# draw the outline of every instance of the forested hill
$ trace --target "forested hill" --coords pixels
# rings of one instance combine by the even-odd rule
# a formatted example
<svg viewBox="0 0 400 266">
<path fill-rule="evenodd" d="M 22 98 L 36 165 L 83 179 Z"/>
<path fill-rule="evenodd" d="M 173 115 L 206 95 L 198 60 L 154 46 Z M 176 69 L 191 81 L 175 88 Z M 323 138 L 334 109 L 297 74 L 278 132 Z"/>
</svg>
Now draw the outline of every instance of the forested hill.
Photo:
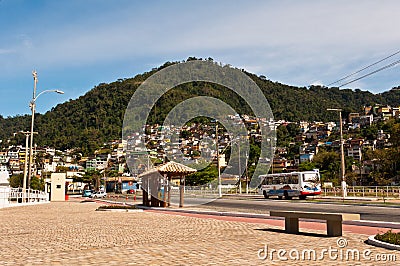
<svg viewBox="0 0 400 266">
<path fill-rule="evenodd" d="M 106 141 L 121 138 L 121 131 L 124 112 L 136 88 L 153 73 L 173 63 L 168 62 L 161 67 L 128 79 L 121 79 L 109 84 L 100 84 L 79 98 L 58 105 L 50 111 L 44 114 L 38 114 L 35 119 L 35 130 L 41 133 L 34 138 L 38 145 L 49 145 L 59 149 L 74 148 L 81 148 L 84 155 L 92 152 Z M 341 107 L 345 112 L 361 112 L 363 105 L 371 105 L 376 103 L 400 106 L 400 86 L 382 94 L 374 94 L 365 91 L 322 87 L 318 86 L 307 87 L 295 87 L 273 82 L 264 77 L 245 72 L 258 84 L 268 100 L 274 114 L 275 119 L 284 119 L 290 121 L 325 121 L 337 119 L 337 114 L 325 110 L 329 108 Z M 166 114 L 178 103 L 184 100 L 195 96 L 204 95 L 218 98 L 229 104 L 240 113 L 251 114 L 251 111 L 243 100 L 231 91 L 214 84 L 195 82 L 189 84 L 185 84 L 170 91 L 161 98 L 153 109 L 149 123 L 157 122 L 161 123 Z M 14 137 L 12 133 L 30 129 L 30 115 L 7 118 L 0 117 L 0 138 L 4 147 L 10 144 L 24 144 L 24 136 L 19 134 Z M 12 143 L 6 142 L 10 138 Z"/>
</svg>

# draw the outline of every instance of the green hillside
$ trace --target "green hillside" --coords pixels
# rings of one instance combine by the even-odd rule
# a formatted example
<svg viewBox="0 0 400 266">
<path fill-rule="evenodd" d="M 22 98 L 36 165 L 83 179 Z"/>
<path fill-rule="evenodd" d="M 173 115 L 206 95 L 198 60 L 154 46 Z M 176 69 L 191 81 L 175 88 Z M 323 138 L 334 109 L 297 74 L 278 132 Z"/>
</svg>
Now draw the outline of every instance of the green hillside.
<svg viewBox="0 0 400 266">
<path fill-rule="evenodd" d="M 37 114 L 35 122 L 35 130 L 41 133 L 34 139 L 39 145 L 47 145 L 62 149 L 77 147 L 85 154 L 92 152 L 104 142 L 120 138 L 124 112 L 133 93 L 142 82 L 153 73 L 173 63 L 168 62 L 162 66 L 149 72 L 127 79 L 121 79 L 109 84 L 100 84 L 79 98 L 58 105 L 50 111 L 44 114 Z M 325 121 L 337 119 L 337 114 L 326 111 L 326 108 L 342 107 L 345 112 L 360 112 L 363 106 L 376 103 L 400 106 L 400 86 L 387 92 L 379 94 L 374 94 L 364 91 L 313 86 L 309 88 L 303 87 L 294 87 L 270 81 L 263 76 L 258 76 L 246 72 L 259 86 L 267 98 L 276 119 L 284 119 L 290 121 Z M 149 123 L 162 123 L 164 116 L 178 103 L 189 98 L 202 95 L 218 98 L 234 107 L 240 113 L 251 114 L 251 110 L 241 98 L 228 89 L 212 84 L 201 82 L 194 82 L 172 89 L 159 100 L 149 117 Z M 18 135 L 13 139 L 13 132 L 30 129 L 30 115 L 7 118 L 0 117 L 0 139 L 5 140 L 12 138 L 11 145 L 17 143 L 24 144 L 24 135 Z M 3 141 L 2 146 L 7 146 L 11 144 Z"/>
</svg>

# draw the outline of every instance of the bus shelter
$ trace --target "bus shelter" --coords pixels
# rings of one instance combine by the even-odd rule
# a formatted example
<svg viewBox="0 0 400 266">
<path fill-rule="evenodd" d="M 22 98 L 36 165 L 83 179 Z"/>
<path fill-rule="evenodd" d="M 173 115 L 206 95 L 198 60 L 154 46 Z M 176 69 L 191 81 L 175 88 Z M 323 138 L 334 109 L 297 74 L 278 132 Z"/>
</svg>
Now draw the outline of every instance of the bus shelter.
<svg viewBox="0 0 400 266">
<path fill-rule="evenodd" d="M 179 207 L 183 207 L 184 203 L 184 195 L 185 177 L 189 174 L 196 172 L 197 170 L 176 162 L 171 161 L 164 164 L 160 165 L 141 174 L 138 177 L 142 179 L 143 201 L 143 205 L 147 206 L 158 207 L 158 206 L 165 207 L 170 206 L 171 202 L 171 183 L 173 179 L 178 179 L 179 183 Z M 149 202 L 149 193 L 151 197 Z"/>
</svg>

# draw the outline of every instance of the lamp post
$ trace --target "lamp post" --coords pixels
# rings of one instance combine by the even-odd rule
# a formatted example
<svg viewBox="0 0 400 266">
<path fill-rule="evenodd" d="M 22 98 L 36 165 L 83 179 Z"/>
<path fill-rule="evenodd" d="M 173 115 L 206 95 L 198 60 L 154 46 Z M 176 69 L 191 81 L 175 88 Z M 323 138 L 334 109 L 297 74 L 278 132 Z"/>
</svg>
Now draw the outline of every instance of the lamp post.
<svg viewBox="0 0 400 266">
<path fill-rule="evenodd" d="M 342 123 L 342 113 L 341 115 L 342 109 L 332 108 L 328 108 L 327 111 L 335 111 L 339 112 L 340 133 L 340 140 L 341 158 L 341 169 L 342 183 L 341 181 L 342 188 L 342 192 L 343 198 L 347 197 L 347 186 L 345 178 L 345 169 L 344 150 L 343 136 Z"/>
<path fill-rule="evenodd" d="M 30 131 L 21 131 L 18 133 L 24 134 L 26 138 L 25 149 L 25 156 L 24 165 L 23 182 L 23 190 L 25 193 L 25 191 L 27 187 L 27 177 L 28 157 L 29 137 L 31 133 Z M 37 132 L 34 132 L 34 134 L 37 134 Z"/>
<path fill-rule="evenodd" d="M 34 130 L 33 132 L 34 126 L 34 119 L 36 103 L 37 98 L 44 93 L 51 92 L 55 92 L 59 94 L 64 94 L 64 92 L 60 90 L 45 90 L 36 95 L 36 90 L 38 78 L 37 80 L 37 72 L 32 70 L 32 74 L 34 79 L 34 83 L 33 96 L 29 106 L 31 108 L 32 114 L 31 121 L 30 142 L 29 158 L 28 179 L 28 189 L 30 189 L 30 184 L 32 173 L 33 150 L 33 140 Z"/>
</svg>

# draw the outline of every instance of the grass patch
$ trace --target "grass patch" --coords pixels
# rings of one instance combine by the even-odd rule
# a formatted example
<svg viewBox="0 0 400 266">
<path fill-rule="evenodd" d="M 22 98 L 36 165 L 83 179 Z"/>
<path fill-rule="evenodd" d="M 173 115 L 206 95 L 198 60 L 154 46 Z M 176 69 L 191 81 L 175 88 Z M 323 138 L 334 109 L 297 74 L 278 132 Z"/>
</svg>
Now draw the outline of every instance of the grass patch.
<svg viewBox="0 0 400 266">
<path fill-rule="evenodd" d="M 385 233 L 381 234 L 377 234 L 375 237 L 375 239 L 380 241 L 396 245 L 400 245 L 400 233 L 395 233 L 391 231 L 393 230 L 390 230 Z"/>
<path fill-rule="evenodd" d="M 98 210 L 104 210 L 117 209 L 128 210 L 133 209 L 137 209 L 135 205 L 132 206 L 128 205 L 104 205 L 99 207 L 98 206 Z"/>
</svg>

